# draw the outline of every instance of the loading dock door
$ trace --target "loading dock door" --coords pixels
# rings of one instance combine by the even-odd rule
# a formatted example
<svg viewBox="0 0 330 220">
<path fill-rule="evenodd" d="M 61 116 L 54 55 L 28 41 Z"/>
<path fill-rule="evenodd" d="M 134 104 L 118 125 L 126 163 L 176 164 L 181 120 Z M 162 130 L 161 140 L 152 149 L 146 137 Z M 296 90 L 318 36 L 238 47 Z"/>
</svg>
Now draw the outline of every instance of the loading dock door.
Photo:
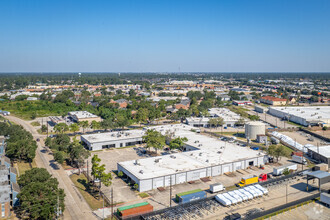
<svg viewBox="0 0 330 220">
<path fill-rule="evenodd" d="M 224 167 L 223 168 L 223 173 L 225 173 L 229 172 L 229 168 L 230 167 L 226 166 Z"/>
</svg>

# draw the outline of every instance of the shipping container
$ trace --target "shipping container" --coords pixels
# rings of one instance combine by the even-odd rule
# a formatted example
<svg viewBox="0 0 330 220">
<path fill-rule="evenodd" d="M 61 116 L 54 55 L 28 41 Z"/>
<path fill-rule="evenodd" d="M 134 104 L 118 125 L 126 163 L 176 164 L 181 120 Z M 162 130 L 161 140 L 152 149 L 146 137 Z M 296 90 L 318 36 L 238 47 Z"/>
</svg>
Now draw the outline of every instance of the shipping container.
<svg viewBox="0 0 330 220">
<path fill-rule="evenodd" d="M 219 192 L 225 190 L 225 188 L 221 183 L 218 183 L 210 185 L 210 190 L 212 193 Z"/>
<path fill-rule="evenodd" d="M 277 176 L 283 174 L 283 172 L 287 167 L 290 170 L 297 170 L 297 164 L 290 164 L 286 165 L 278 167 L 273 168 L 273 175 Z"/>
<path fill-rule="evenodd" d="M 292 155 L 291 156 L 295 155 L 298 156 L 303 156 L 303 152 L 301 151 L 295 151 L 297 152 L 292 152 Z"/>
<path fill-rule="evenodd" d="M 154 211 L 153 210 L 153 206 L 151 205 L 147 202 L 142 202 L 144 203 L 140 203 L 132 205 L 121 207 L 117 209 L 117 212 L 119 216 L 123 219 L 129 218 L 134 216 L 143 214 Z"/>
<path fill-rule="evenodd" d="M 302 156 L 292 155 L 292 161 L 302 164 L 305 164 L 303 165 L 307 164 L 307 163 L 306 159 Z"/>
<path fill-rule="evenodd" d="M 198 192 L 203 191 L 200 189 L 196 189 L 194 190 L 188 191 L 176 194 L 176 201 L 179 202 L 179 198 L 182 196 Z"/>
<path fill-rule="evenodd" d="M 181 204 L 197 200 L 202 199 L 207 197 L 206 192 L 204 191 L 198 191 L 196 192 L 195 192 L 187 194 L 180 195 L 178 196 L 177 194 L 177 201 Z"/>
</svg>

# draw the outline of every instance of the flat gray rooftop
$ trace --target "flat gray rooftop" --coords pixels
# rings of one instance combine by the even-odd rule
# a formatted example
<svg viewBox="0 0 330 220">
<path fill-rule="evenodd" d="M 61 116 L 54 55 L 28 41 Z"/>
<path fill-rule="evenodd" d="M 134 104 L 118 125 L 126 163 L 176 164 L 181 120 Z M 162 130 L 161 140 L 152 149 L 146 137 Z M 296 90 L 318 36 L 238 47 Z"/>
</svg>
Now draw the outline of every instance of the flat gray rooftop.
<svg viewBox="0 0 330 220">
<path fill-rule="evenodd" d="M 142 138 L 143 134 L 144 136 L 145 131 L 141 130 L 129 130 L 125 131 L 122 131 L 110 132 L 94 134 L 86 135 L 82 135 L 81 137 L 88 141 L 88 142 L 92 144 L 93 143 L 108 142 L 112 141 L 123 140 L 133 138 Z"/>
</svg>

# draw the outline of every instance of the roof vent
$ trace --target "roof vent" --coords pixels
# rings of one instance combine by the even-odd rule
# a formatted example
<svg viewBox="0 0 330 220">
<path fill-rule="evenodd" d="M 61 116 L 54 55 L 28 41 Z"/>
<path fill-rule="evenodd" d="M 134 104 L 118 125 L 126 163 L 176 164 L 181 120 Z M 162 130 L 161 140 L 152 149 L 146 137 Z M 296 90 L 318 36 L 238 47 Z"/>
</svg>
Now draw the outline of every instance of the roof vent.
<svg viewBox="0 0 330 220">
<path fill-rule="evenodd" d="M 139 173 L 143 174 L 145 172 L 142 170 L 140 170 Z"/>
</svg>

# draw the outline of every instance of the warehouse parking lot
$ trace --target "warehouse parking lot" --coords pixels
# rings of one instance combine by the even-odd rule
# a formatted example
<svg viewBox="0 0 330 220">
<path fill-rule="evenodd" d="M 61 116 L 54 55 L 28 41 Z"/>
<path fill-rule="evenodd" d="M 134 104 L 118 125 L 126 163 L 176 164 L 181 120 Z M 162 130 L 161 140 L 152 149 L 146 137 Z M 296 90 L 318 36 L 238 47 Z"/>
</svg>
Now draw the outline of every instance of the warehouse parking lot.
<svg viewBox="0 0 330 220">
<path fill-rule="evenodd" d="M 124 205 L 134 204 L 143 200 L 146 200 L 151 203 L 156 211 L 170 206 L 170 190 L 167 186 L 164 191 L 161 192 L 157 189 L 145 192 L 151 196 L 148 198 L 142 199 L 135 190 L 133 190 L 121 179 L 114 175 L 113 183 L 114 193 L 114 203 L 119 203 L 124 202 Z M 201 180 L 195 181 L 192 183 L 185 183 L 173 186 L 172 187 L 172 195 L 173 197 L 178 193 L 196 189 L 208 190 L 210 184 L 221 183 L 226 187 L 230 187 L 237 183 L 244 177 L 254 175 L 258 175 L 262 173 L 272 173 L 274 165 L 266 165 L 264 170 L 257 168 L 242 170 L 229 174 L 230 176 L 225 175 L 217 176 L 210 178 L 210 181 L 204 182 Z M 143 148 L 140 146 L 126 148 L 106 150 L 91 153 L 92 155 L 97 154 L 101 160 L 101 164 L 105 164 L 107 172 L 117 170 L 117 162 L 139 159 L 149 157 L 144 154 L 142 154 Z M 106 195 L 110 195 L 110 187 L 101 187 Z M 291 163 L 283 158 L 280 163 L 284 164 Z M 213 195 L 207 191 L 208 197 Z M 176 204 L 172 199 L 172 205 Z"/>
<path fill-rule="evenodd" d="M 307 220 L 328 220 L 330 215 L 330 209 L 321 203 L 319 202 L 314 202 L 308 204 L 283 213 L 282 213 L 267 219 L 280 220 L 294 219 Z"/>
<path fill-rule="evenodd" d="M 229 214 L 238 213 L 244 216 L 249 213 L 253 213 L 269 209 L 304 197 L 309 196 L 318 192 L 315 184 L 313 190 L 306 192 L 306 180 L 302 178 L 298 177 L 294 177 L 284 182 L 280 183 L 267 187 L 269 193 L 259 198 L 256 198 L 249 201 L 238 204 L 233 206 L 227 207 L 222 206 L 213 199 L 205 202 L 199 203 L 188 204 L 184 206 L 179 206 L 166 212 L 161 213 L 157 215 L 146 218 L 152 220 L 169 219 L 222 219 Z"/>
</svg>

